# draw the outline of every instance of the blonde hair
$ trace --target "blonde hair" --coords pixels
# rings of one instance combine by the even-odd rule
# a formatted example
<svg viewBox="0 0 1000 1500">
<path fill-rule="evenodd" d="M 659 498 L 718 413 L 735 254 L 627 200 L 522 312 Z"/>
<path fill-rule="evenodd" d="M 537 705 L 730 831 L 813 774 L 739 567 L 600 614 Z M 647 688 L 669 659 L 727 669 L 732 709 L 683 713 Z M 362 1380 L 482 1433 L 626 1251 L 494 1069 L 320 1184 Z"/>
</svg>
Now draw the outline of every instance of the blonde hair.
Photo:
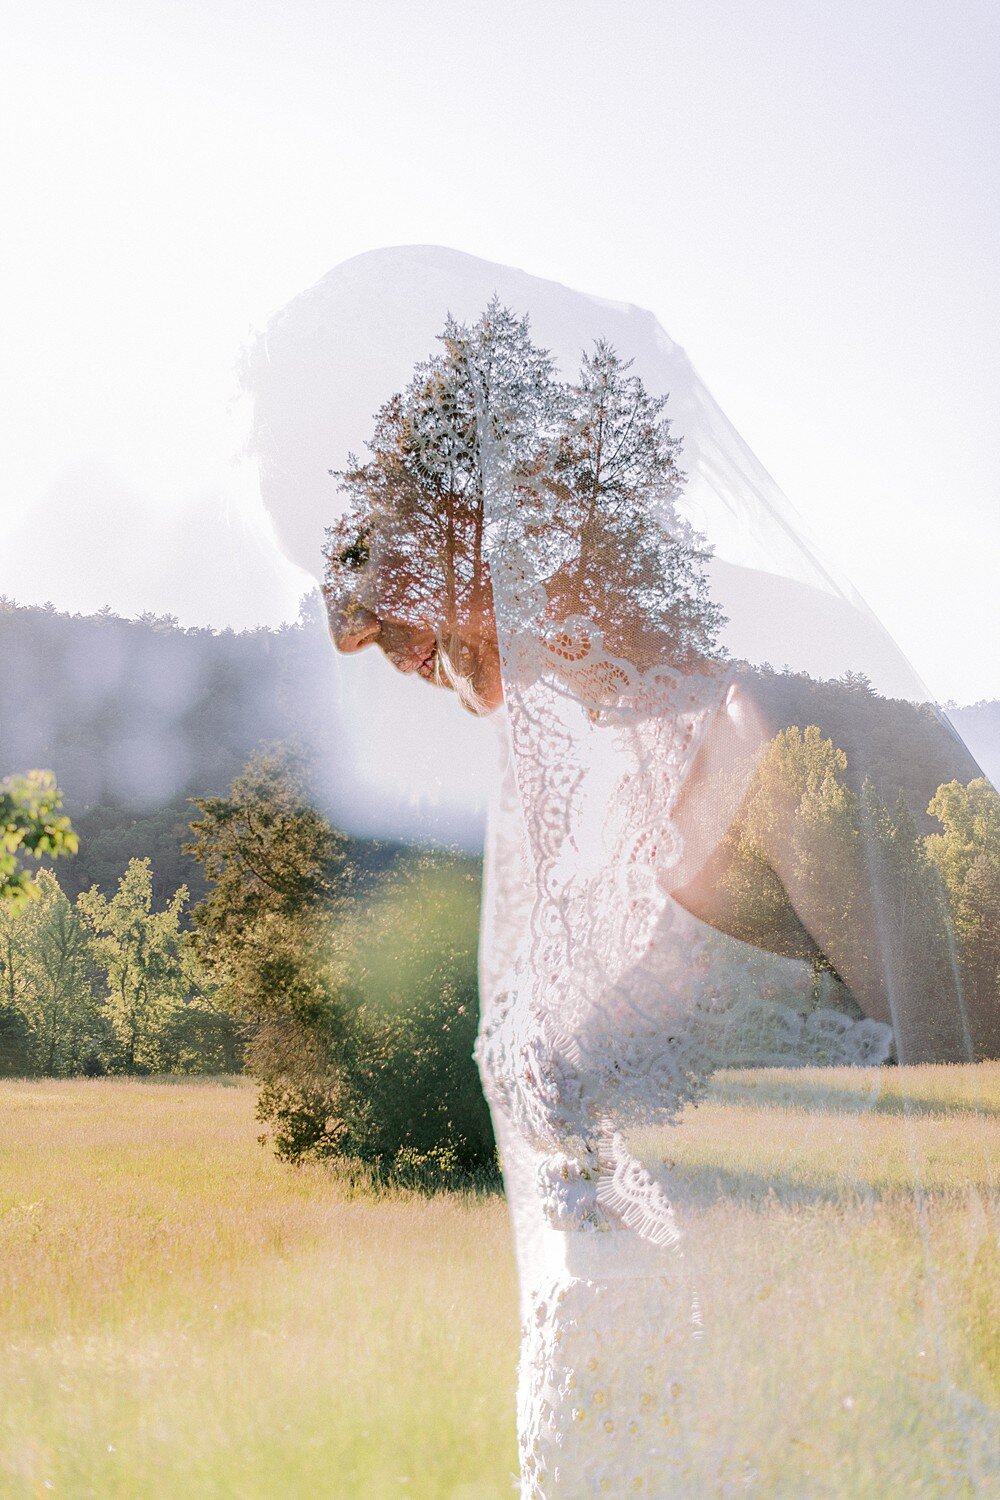
<svg viewBox="0 0 1000 1500">
<path fill-rule="evenodd" d="M 450 685 L 465 708 L 480 716 L 487 716 L 493 709 L 477 692 L 468 676 L 459 671 L 448 652 L 440 630 L 436 634 L 436 649 L 433 681 L 440 686 Z"/>
</svg>

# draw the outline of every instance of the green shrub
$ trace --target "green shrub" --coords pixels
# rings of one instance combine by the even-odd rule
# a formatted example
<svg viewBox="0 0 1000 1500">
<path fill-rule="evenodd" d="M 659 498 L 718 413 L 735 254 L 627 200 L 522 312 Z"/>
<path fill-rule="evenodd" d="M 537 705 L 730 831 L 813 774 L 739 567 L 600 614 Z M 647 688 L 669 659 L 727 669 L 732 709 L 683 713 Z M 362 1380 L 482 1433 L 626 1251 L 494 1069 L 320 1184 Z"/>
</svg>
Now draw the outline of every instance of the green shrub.
<svg viewBox="0 0 1000 1500">
<path fill-rule="evenodd" d="M 333 962 L 316 988 L 325 998 L 297 1019 L 287 1015 L 263 1024 L 249 1047 L 248 1067 L 262 1082 L 258 1117 L 270 1124 L 277 1154 L 288 1161 L 308 1156 L 336 1156 L 370 1164 L 379 1174 L 420 1184 L 497 1174 L 492 1127 L 472 1054 L 478 1015 L 476 962 L 479 896 L 478 872 L 460 857 L 421 855 L 402 862 L 370 899 L 356 905 L 342 921 Z M 325 944 L 321 935 L 299 949 L 314 954 L 322 971 Z"/>
</svg>

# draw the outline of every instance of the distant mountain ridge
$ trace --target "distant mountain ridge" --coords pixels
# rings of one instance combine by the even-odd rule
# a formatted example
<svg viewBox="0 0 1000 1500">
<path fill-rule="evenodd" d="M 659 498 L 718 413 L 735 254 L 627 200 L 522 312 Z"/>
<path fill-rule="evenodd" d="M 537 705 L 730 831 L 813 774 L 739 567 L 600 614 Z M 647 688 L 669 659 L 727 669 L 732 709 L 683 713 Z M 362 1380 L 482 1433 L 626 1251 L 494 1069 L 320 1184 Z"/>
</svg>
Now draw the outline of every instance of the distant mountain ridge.
<svg viewBox="0 0 1000 1500">
<path fill-rule="evenodd" d="M 945 713 L 966 742 L 971 752 L 993 784 L 1000 789 L 1000 700 L 985 700 L 963 707 L 949 704 L 945 708 Z"/>
<path fill-rule="evenodd" d="M 149 811 L 188 791 L 221 792 L 238 772 L 250 751 L 263 740 L 299 735 L 315 746 L 336 737 L 336 716 L 328 696 L 315 690 L 329 664 L 330 648 L 319 622 L 303 619 L 297 626 L 236 632 L 179 627 L 170 616 L 147 615 L 130 621 L 109 613 L 74 617 L 48 607 L 12 607 L 0 610 L 0 760 L 11 767 L 43 765 L 55 771 L 69 803 L 80 810 L 102 803 Z"/>
<path fill-rule="evenodd" d="M 325 812 L 353 833 L 455 842 L 469 850 L 480 848 L 484 814 L 473 793 L 488 778 L 488 727 L 463 715 L 452 700 L 455 729 L 471 734 L 467 743 L 478 746 L 479 782 L 472 775 L 459 800 L 393 801 L 391 787 L 379 809 L 369 807 L 377 782 L 360 779 L 356 769 L 358 725 L 344 723 L 350 708 L 341 704 L 341 664 L 330 644 L 319 599 L 307 595 L 296 624 L 238 632 L 179 627 L 170 617 L 148 615 L 130 621 L 111 614 L 71 615 L 49 608 L 0 603 L 0 773 L 37 767 L 55 770 L 73 815 L 112 806 L 140 819 L 183 804 L 186 796 L 222 793 L 260 743 L 297 737 L 315 753 L 318 794 Z M 1000 785 L 1000 700 L 987 700 L 946 712 L 986 774 Z M 408 749 L 384 743 L 375 708 L 365 727 L 374 752 L 407 762 Z M 391 686 L 432 701 L 452 696 L 397 677 Z M 446 773 L 429 765 L 414 772 L 428 780 Z M 372 672 L 386 665 L 372 660 Z"/>
<path fill-rule="evenodd" d="M 107 611 L 82 616 L 0 600 L 0 775 L 36 767 L 54 770 L 82 844 L 78 856 L 57 866 L 58 878 L 71 895 L 95 882 L 111 890 L 131 857 L 151 857 L 156 901 L 164 900 L 183 882 L 195 900 L 205 893 L 203 871 L 180 852 L 196 812 L 190 798 L 224 793 L 252 753 L 265 743 L 294 740 L 312 752 L 317 805 L 335 824 L 354 835 L 352 859 L 362 869 L 388 864 L 402 841 L 448 844 L 476 856 L 482 848 L 482 816 L 473 805 L 436 804 L 370 806 L 372 788 L 358 781 L 344 743 L 336 659 L 317 598 L 305 596 L 297 624 L 241 631 L 180 627 L 172 617 L 149 614 L 127 620 Z"/>
</svg>

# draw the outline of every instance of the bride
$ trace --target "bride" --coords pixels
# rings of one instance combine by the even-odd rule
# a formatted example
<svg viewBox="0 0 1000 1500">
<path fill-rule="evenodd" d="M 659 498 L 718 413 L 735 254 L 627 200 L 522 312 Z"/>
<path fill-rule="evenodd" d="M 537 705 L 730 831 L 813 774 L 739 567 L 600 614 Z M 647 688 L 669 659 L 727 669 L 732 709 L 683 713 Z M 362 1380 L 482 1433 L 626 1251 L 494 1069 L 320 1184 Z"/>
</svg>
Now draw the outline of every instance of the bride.
<svg viewBox="0 0 1000 1500">
<path fill-rule="evenodd" d="M 685 1451 L 693 1421 L 679 1374 L 702 1330 L 698 1286 L 685 1261 L 683 1208 L 635 1146 L 637 1130 L 679 1119 L 717 1069 L 962 1061 L 995 1045 L 989 1016 L 965 1013 L 940 899 L 911 856 L 937 785 L 980 774 L 963 746 L 921 698 L 909 670 L 865 608 L 820 565 L 745 450 L 720 447 L 720 415 L 690 388 L 667 401 L 663 335 L 647 316 L 509 273 L 499 296 L 493 268 L 430 251 L 410 251 L 393 267 L 348 263 L 346 292 L 308 294 L 273 324 L 256 372 L 257 442 L 267 498 L 288 490 L 289 468 L 316 471 L 322 450 L 290 451 L 305 408 L 327 434 L 328 495 L 324 588 L 333 642 L 346 654 L 376 646 L 398 670 L 455 692 L 468 709 L 496 726 L 502 762 L 489 828 L 480 951 L 481 1023 L 476 1053 L 496 1130 L 517 1249 L 523 1319 L 518 1408 L 522 1495 L 684 1494 Z M 289 348 L 324 349 L 323 388 L 288 390 Z M 775 672 L 766 649 L 801 668 Z"/>
</svg>

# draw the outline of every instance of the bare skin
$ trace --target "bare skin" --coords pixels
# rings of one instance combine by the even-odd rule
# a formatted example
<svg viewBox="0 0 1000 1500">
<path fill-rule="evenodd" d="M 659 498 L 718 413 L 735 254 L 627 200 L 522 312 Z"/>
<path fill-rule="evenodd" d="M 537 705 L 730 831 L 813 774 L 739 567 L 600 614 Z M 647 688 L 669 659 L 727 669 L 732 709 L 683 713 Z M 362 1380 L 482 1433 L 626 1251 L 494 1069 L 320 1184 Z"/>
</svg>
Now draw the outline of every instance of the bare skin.
<svg viewBox="0 0 1000 1500">
<path fill-rule="evenodd" d="M 898 1062 L 964 1061 L 969 1055 L 958 992 L 939 991 L 930 995 L 899 977 L 934 970 L 933 936 L 920 928 L 904 931 L 891 921 L 880 920 L 881 902 L 860 844 L 845 867 L 842 850 L 825 849 L 823 828 L 815 828 L 809 858 L 817 869 L 839 869 L 844 886 L 835 900 L 821 900 L 799 868 L 789 827 L 796 809 L 790 804 L 780 808 L 765 832 L 764 857 L 784 893 L 786 905 L 762 946 L 828 960 L 867 1016 L 893 1027 Z M 785 726 L 771 722 L 744 687 L 734 683 L 708 728 L 674 814 L 686 851 L 679 866 L 670 872 L 669 893 L 693 914 L 721 931 L 735 932 L 733 897 L 727 876 L 732 868 L 732 831 L 738 831 L 746 809 L 746 797 L 739 801 L 739 790 L 750 791 L 754 770 L 773 735 Z M 836 919 L 838 909 L 852 912 L 849 923 Z M 728 796 L 719 796 L 719 787 L 729 788 Z M 775 942 L 776 929 L 787 942 Z"/>
<path fill-rule="evenodd" d="M 329 610 L 329 626 L 334 645 L 343 653 L 352 654 L 370 645 L 376 645 L 396 669 L 406 674 L 415 672 L 425 680 L 451 686 L 436 662 L 442 640 L 446 641 L 449 655 L 456 669 L 466 678 L 486 712 L 493 712 L 504 701 L 496 631 L 491 618 L 485 612 L 470 616 L 457 623 L 444 621 L 414 625 L 398 619 L 381 618 L 367 607 L 353 604 L 345 608 Z"/>
<path fill-rule="evenodd" d="M 897 951 L 901 940 L 878 929 L 878 899 L 861 853 L 847 875 L 855 921 L 849 924 L 830 920 L 830 905 L 821 907 L 797 870 L 780 809 L 763 854 L 784 892 L 784 908 L 777 925 L 788 941 L 775 944 L 774 927 L 762 945 L 793 953 L 825 957 L 848 986 L 866 1016 L 893 1026 L 900 1061 L 949 1060 L 965 1056 L 956 1008 L 943 999 L 939 1016 L 905 1014 L 905 999 L 893 994 L 892 976 L 913 966 L 914 953 Z M 743 685 L 733 684 L 709 724 L 673 815 L 685 850 L 680 864 L 669 872 L 668 893 L 696 917 L 724 932 L 734 932 L 735 916 L 727 874 L 732 866 L 732 831 L 738 828 L 755 770 L 776 729 Z M 463 619 L 459 626 L 445 622 L 414 624 L 380 616 L 356 603 L 330 613 L 330 634 L 339 651 L 350 654 L 375 644 L 398 670 L 447 685 L 435 656 L 446 639 L 450 656 L 477 694 L 481 707 L 472 712 L 492 712 L 504 701 L 495 626 L 491 615 Z M 819 846 L 810 852 L 820 868 L 833 863 L 833 854 Z"/>
</svg>

